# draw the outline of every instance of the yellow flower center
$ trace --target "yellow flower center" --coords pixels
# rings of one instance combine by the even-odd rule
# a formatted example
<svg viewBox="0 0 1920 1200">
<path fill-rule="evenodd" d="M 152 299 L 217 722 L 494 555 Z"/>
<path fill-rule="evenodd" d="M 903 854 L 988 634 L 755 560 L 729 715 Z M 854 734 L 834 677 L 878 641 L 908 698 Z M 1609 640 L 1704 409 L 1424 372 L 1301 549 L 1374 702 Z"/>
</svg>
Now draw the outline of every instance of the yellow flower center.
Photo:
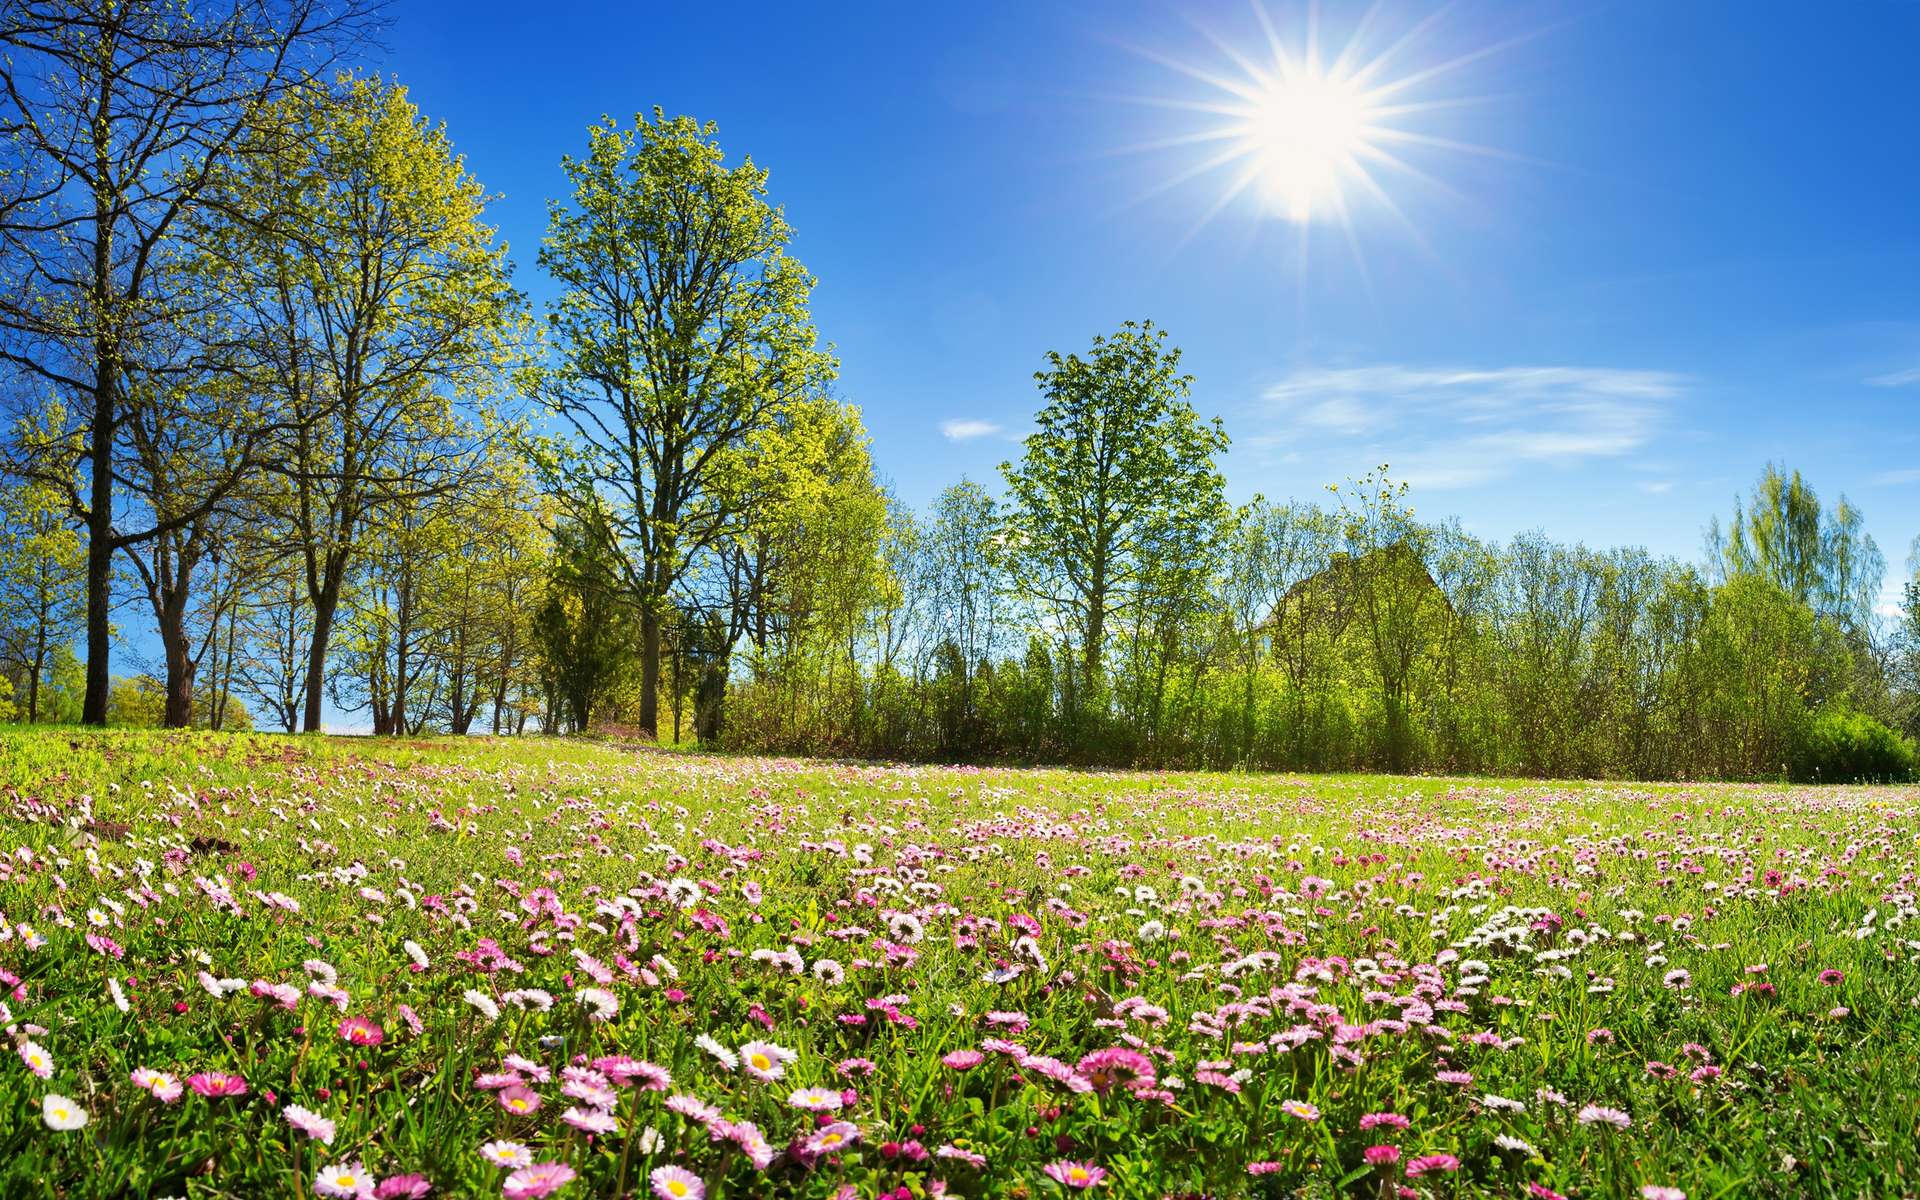
<svg viewBox="0 0 1920 1200">
<path fill-rule="evenodd" d="M 751 1065 L 762 1070 L 770 1068 L 771 1064 L 770 1058 L 762 1054 L 755 1053 L 751 1058 Z"/>
<path fill-rule="evenodd" d="M 675 1179 L 667 1183 L 667 1192 L 676 1197 L 681 1197 L 689 1194 L 690 1190 L 684 1181 Z"/>
<path fill-rule="evenodd" d="M 1082 1168 L 1076 1167 L 1069 1170 L 1069 1181 L 1076 1183 L 1082 1183 L 1086 1181 L 1088 1177 L 1088 1172 Z"/>
</svg>

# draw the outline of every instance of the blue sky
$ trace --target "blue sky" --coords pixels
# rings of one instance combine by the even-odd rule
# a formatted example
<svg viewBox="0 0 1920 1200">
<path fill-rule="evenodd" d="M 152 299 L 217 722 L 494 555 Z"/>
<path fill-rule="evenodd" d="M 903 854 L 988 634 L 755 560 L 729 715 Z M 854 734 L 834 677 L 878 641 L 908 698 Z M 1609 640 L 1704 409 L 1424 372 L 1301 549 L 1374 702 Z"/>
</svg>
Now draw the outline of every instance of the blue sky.
<svg viewBox="0 0 1920 1200">
<path fill-rule="evenodd" d="M 1372 172 L 1397 213 L 1351 187 L 1352 222 L 1292 220 L 1249 190 L 1212 215 L 1235 173 L 1231 166 L 1178 182 L 1219 143 L 1139 147 L 1217 128 L 1226 118 L 1177 106 L 1226 96 L 1191 74 L 1239 75 L 1233 57 L 1272 62 L 1259 14 L 1248 3 L 694 5 L 401 2 L 383 63 L 449 131 L 479 179 L 503 196 L 493 210 L 532 296 L 548 295 L 534 258 L 563 153 L 580 149 L 589 121 L 659 107 L 717 121 L 723 147 L 771 169 L 771 190 L 796 229 L 795 252 L 819 278 L 813 312 L 841 360 L 840 393 L 863 409 L 880 469 L 915 504 L 965 474 L 991 483 L 1037 405 L 1031 376 L 1048 348 L 1074 349 L 1129 318 L 1153 318 L 1185 350 L 1198 408 L 1227 422 L 1232 494 L 1306 497 L 1379 461 L 1395 464 L 1424 515 L 1455 515 L 1488 538 L 1539 527 L 1556 537 L 1695 557 L 1703 525 L 1773 457 L 1802 468 L 1826 498 L 1847 492 L 1895 565 L 1920 527 L 1920 220 L 1920 156 L 1913 153 L 1920 5 L 1883 0 L 1809 7 L 1703 3 L 1380 5 L 1352 43 L 1361 62 L 1400 42 L 1375 79 L 1407 79 L 1393 122 L 1430 140 L 1389 147 L 1409 169 Z M 1349 43 L 1364 7 L 1323 3 L 1316 23 L 1325 61 Z M 1264 11 L 1282 43 L 1301 53 L 1311 17 L 1305 5 L 1269 3 Z"/>
</svg>

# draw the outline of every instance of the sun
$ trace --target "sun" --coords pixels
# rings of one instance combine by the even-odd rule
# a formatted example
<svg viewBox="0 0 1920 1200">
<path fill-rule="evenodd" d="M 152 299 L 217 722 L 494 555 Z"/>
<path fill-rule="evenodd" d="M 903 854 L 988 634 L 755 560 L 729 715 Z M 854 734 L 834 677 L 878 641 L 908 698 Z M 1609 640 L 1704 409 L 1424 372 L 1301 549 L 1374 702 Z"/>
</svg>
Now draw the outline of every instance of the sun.
<svg viewBox="0 0 1920 1200">
<path fill-rule="evenodd" d="M 1247 108 L 1241 138 L 1258 171 L 1258 188 L 1269 209 L 1301 223 L 1336 210 L 1341 203 L 1343 182 L 1361 170 L 1360 157 L 1369 152 L 1374 108 L 1365 92 L 1348 79 L 1333 76 L 1313 64 L 1303 69 L 1271 79 Z"/>
<path fill-rule="evenodd" d="M 1425 162 L 1450 153 L 1513 157 L 1434 128 L 1436 115 L 1481 102 L 1454 92 L 1462 68 L 1523 39 L 1483 45 L 1444 58 L 1422 54 L 1440 12 L 1391 37 L 1380 37 L 1377 5 L 1331 50 L 1319 27 L 1319 5 L 1310 2 L 1296 20 L 1280 23 L 1257 1 L 1253 7 L 1263 38 L 1237 41 L 1200 29 L 1225 62 L 1199 66 L 1136 45 L 1128 48 L 1205 86 L 1172 96 L 1127 96 L 1127 100 L 1186 113 L 1192 118 L 1182 132 L 1122 148 L 1127 152 L 1197 151 L 1194 160 L 1156 183 L 1141 200 L 1206 176 L 1222 181 L 1214 202 L 1198 221 L 1203 226 L 1235 203 L 1252 197 L 1259 215 L 1305 228 L 1322 222 L 1342 226 L 1352 239 L 1356 213 L 1363 208 L 1384 213 L 1419 240 L 1420 230 L 1395 195 L 1411 186 L 1455 196 Z"/>
</svg>

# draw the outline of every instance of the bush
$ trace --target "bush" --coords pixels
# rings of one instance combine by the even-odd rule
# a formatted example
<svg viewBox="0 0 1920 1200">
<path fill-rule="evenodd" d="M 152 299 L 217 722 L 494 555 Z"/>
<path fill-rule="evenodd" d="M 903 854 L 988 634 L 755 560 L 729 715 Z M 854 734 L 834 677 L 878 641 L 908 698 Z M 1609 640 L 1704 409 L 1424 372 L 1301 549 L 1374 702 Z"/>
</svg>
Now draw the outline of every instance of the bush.
<svg viewBox="0 0 1920 1200">
<path fill-rule="evenodd" d="M 1796 782 L 1848 783 L 1905 781 L 1913 777 L 1916 755 L 1914 743 L 1870 716 L 1842 707 L 1826 707 L 1810 718 L 1796 739 L 1790 773 Z"/>
</svg>

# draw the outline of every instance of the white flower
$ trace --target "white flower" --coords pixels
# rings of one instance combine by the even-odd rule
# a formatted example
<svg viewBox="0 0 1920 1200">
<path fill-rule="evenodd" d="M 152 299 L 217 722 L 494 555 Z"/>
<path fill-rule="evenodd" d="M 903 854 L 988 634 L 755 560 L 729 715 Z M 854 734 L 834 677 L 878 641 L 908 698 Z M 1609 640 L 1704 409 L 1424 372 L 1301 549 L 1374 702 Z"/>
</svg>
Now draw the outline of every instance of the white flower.
<svg viewBox="0 0 1920 1200">
<path fill-rule="evenodd" d="M 610 991 L 596 987 L 583 987 L 575 994 L 579 1004 L 588 1011 L 589 1019 L 596 1022 L 605 1022 L 617 1015 L 620 1007 L 618 997 Z"/>
<path fill-rule="evenodd" d="M 463 999 L 482 1014 L 489 1022 L 497 1020 L 500 1014 L 499 1007 L 492 998 L 485 993 L 475 989 L 467 989 L 463 994 Z"/>
<path fill-rule="evenodd" d="M 89 1119 L 88 1114 L 69 1098 L 55 1093 L 50 1093 L 43 1098 L 43 1119 L 49 1128 L 61 1131 L 77 1130 L 86 1125 Z"/>
<path fill-rule="evenodd" d="M 739 1065 L 738 1056 L 709 1035 L 703 1034 L 694 1039 L 696 1046 L 711 1055 L 729 1071 L 736 1070 Z"/>
</svg>

